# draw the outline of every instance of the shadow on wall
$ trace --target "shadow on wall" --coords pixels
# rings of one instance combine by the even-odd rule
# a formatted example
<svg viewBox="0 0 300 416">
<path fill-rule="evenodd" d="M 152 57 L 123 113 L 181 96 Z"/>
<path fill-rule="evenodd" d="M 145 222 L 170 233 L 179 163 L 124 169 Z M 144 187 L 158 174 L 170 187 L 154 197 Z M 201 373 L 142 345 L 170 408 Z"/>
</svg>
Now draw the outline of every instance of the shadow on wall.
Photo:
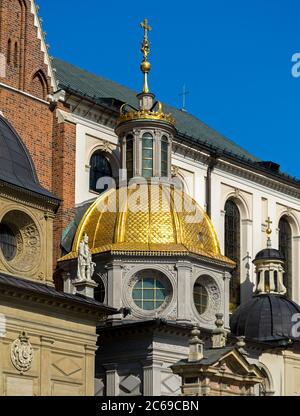
<svg viewBox="0 0 300 416">
<path fill-rule="evenodd" d="M 249 300 L 253 295 L 253 293 L 255 285 L 253 282 L 252 283 L 250 277 L 251 263 L 252 257 L 251 257 L 249 252 L 247 252 L 247 255 L 242 259 L 243 263 L 241 270 L 241 276 L 245 275 L 245 280 L 241 284 L 240 288 L 241 294 L 241 302 L 245 302 Z"/>
</svg>

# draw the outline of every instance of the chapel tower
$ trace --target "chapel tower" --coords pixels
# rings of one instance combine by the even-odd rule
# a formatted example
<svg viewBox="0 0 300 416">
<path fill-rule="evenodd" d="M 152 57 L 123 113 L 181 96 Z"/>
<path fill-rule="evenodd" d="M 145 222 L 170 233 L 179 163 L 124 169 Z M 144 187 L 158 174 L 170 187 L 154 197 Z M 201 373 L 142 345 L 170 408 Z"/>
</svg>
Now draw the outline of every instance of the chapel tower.
<svg viewBox="0 0 300 416">
<path fill-rule="evenodd" d="M 171 178 L 171 163 L 172 143 L 176 130 L 174 126 L 175 121 L 171 114 L 164 113 L 162 104 L 155 99 L 155 95 L 150 92 L 148 82 L 148 75 L 151 69 L 151 65 L 148 59 L 150 52 L 150 43 L 148 37 L 148 33 L 151 29 L 146 18 L 140 25 L 144 30 L 144 36 L 141 49 L 143 56 L 143 60 L 141 64 L 141 68 L 144 78 L 143 90 L 137 97 L 139 105 L 137 109 L 125 104 L 121 108 L 120 115 L 115 131 L 120 140 L 122 152 L 122 168 L 127 171 L 127 179 L 142 177 L 146 179 L 153 178 Z"/>
</svg>

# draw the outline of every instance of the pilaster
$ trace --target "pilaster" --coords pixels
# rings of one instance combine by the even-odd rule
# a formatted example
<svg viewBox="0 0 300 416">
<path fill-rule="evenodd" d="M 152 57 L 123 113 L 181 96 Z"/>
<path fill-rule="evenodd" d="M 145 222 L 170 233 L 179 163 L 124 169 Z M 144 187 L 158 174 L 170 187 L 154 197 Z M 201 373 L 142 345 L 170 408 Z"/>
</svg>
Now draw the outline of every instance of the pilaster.
<svg viewBox="0 0 300 416">
<path fill-rule="evenodd" d="M 105 364 L 104 367 L 106 371 L 106 396 L 110 397 L 115 396 L 119 396 L 119 376 L 117 371 L 118 365 L 115 363 L 111 363 L 109 364 Z"/>
<path fill-rule="evenodd" d="M 177 304 L 178 306 L 177 321 L 182 322 L 189 322 L 191 318 L 190 315 L 190 306 L 192 301 L 191 296 L 192 289 L 191 287 L 192 269 L 192 264 L 186 261 L 176 263 L 177 275 Z"/>
<path fill-rule="evenodd" d="M 40 341 L 41 339 L 40 350 L 40 384 L 41 388 L 40 393 L 41 396 L 52 396 L 51 387 L 51 363 L 52 359 L 51 355 L 52 353 L 51 351 L 56 339 L 45 336 L 41 336 Z"/>
<path fill-rule="evenodd" d="M 149 361 L 144 362 L 143 367 L 143 377 L 144 381 L 143 386 L 143 395 L 146 396 L 160 396 L 161 394 L 161 374 L 162 362 L 149 360 Z"/>
</svg>

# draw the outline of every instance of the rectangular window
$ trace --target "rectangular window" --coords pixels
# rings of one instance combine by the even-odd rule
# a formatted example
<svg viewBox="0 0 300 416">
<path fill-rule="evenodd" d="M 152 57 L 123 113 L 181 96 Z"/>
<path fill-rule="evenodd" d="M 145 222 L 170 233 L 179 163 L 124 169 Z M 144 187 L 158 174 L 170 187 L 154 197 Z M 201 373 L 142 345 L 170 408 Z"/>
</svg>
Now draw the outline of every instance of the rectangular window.
<svg viewBox="0 0 300 416">
<path fill-rule="evenodd" d="M 151 135 L 152 134 L 147 133 L 143 135 L 142 150 L 142 176 L 146 178 L 149 178 L 153 176 L 153 139 Z"/>
<path fill-rule="evenodd" d="M 127 138 L 126 145 L 126 160 L 127 178 L 128 180 L 132 178 L 133 176 L 133 138 L 132 136 L 128 136 Z"/>
<path fill-rule="evenodd" d="M 163 136 L 161 142 L 161 176 L 163 177 L 167 177 L 168 175 L 168 141 L 166 137 L 167 136 Z"/>
</svg>

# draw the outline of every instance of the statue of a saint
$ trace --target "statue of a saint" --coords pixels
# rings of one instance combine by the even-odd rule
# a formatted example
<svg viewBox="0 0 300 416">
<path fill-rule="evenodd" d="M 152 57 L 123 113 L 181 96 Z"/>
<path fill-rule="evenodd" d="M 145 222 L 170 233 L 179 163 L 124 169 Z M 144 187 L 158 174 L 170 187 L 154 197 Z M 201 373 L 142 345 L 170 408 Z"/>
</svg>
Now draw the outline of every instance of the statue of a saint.
<svg viewBox="0 0 300 416">
<path fill-rule="evenodd" d="M 78 281 L 91 281 L 93 276 L 96 264 L 92 261 L 92 255 L 88 245 L 89 239 L 88 235 L 85 233 L 81 242 L 79 246 L 78 253 L 78 268 L 77 277 Z"/>
</svg>

